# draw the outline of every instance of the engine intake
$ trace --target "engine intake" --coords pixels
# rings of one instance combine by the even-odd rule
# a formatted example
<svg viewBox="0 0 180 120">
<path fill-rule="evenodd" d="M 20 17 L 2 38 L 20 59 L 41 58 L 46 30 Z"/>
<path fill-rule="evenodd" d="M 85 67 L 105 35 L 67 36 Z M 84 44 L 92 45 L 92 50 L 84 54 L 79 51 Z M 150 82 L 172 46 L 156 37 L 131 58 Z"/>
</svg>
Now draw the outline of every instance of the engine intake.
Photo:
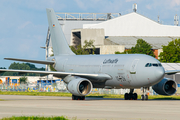
<svg viewBox="0 0 180 120">
<path fill-rule="evenodd" d="M 177 83 L 172 79 L 169 78 L 165 78 L 162 80 L 157 84 L 153 86 L 152 87 L 155 92 L 161 95 L 171 95 L 175 94 L 175 93 L 177 90 Z"/>
<path fill-rule="evenodd" d="M 92 88 L 92 84 L 88 79 L 74 76 L 69 76 L 63 80 L 66 82 L 67 82 L 67 87 L 68 91 L 74 95 L 79 96 L 84 96 L 88 95 L 91 91 L 93 87 Z"/>
</svg>

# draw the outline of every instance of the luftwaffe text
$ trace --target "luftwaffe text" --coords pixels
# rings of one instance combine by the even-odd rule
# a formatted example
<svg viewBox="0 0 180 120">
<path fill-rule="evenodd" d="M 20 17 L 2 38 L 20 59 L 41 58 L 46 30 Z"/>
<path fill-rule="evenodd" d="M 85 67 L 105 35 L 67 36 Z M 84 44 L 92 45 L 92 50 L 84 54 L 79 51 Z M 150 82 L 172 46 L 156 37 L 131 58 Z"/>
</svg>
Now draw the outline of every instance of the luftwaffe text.
<svg viewBox="0 0 180 120">
<path fill-rule="evenodd" d="M 119 62 L 118 61 L 118 59 L 105 59 L 103 62 L 103 64 L 111 63 L 111 64 Z"/>
</svg>

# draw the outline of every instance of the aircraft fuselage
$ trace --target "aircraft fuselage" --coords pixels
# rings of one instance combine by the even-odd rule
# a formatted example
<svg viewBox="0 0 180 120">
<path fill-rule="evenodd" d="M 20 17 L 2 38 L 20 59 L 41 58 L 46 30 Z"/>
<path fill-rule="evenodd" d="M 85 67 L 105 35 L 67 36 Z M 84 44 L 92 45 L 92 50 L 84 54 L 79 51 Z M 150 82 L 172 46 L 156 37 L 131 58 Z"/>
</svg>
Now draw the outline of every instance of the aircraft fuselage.
<svg viewBox="0 0 180 120">
<path fill-rule="evenodd" d="M 56 60 L 55 68 L 58 71 L 68 72 L 91 73 L 104 73 L 109 75 L 113 78 L 110 80 L 105 81 L 104 85 L 100 84 L 104 86 L 100 86 L 98 87 L 115 88 L 133 88 L 148 87 L 158 83 L 159 82 L 163 79 L 164 75 L 164 68 L 161 66 L 159 61 L 152 57 L 147 55 L 135 54 L 121 54 L 117 55 L 118 54 L 114 55 L 64 55 L 53 58 Z M 152 63 L 152 66 L 148 67 L 144 66 L 148 63 Z M 95 85 L 97 87 L 96 81 L 92 81 Z M 156 64 L 156 65 L 153 66 L 153 64 Z"/>
</svg>

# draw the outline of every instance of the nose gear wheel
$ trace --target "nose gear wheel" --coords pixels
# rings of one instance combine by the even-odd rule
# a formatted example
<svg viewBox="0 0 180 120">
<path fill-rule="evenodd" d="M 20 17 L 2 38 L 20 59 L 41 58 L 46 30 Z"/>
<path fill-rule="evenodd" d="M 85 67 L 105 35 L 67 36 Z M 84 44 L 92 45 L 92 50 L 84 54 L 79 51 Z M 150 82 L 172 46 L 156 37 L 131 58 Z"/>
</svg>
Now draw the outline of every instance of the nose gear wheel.
<svg viewBox="0 0 180 120">
<path fill-rule="evenodd" d="M 141 100 L 148 100 L 147 90 L 148 88 L 147 87 L 143 87 L 143 94 L 141 96 Z"/>
</svg>

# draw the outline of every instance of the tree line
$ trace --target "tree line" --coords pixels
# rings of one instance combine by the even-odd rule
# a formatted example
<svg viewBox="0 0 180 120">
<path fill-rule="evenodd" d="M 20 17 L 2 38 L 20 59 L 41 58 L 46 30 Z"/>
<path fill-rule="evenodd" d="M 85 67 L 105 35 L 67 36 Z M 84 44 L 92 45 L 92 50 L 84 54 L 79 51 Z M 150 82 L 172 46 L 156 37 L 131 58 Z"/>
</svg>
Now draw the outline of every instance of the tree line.
<svg viewBox="0 0 180 120">
<path fill-rule="evenodd" d="M 163 50 L 158 57 L 159 57 L 159 61 L 161 62 L 168 63 L 180 63 L 180 39 L 176 39 L 171 41 L 170 41 L 167 46 L 162 45 L 162 50 Z M 139 39 L 138 38 L 137 43 L 135 46 L 128 50 L 125 50 L 125 51 L 121 53 L 117 51 L 117 52 L 114 53 L 116 54 L 136 54 L 134 53 L 142 54 L 151 55 L 149 56 L 155 57 L 155 56 L 152 50 L 152 46 L 144 40 L 143 39 Z"/>
<path fill-rule="evenodd" d="M 18 63 L 14 62 L 13 64 L 12 62 L 8 69 L 12 69 L 25 70 L 38 70 L 45 71 L 45 68 L 41 67 L 43 68 L 37 68 L 34 64 L 26 63 L 20 63 L 16 62 Z M 39 74 L 32 73 L 20 74 L 17 72 L 3 72 L 5 73 L 1 73 L 0 76 L 39 76 Z M 0 67 L 0 69 L 7 69 L 4 67 Z"/>
</svg>

